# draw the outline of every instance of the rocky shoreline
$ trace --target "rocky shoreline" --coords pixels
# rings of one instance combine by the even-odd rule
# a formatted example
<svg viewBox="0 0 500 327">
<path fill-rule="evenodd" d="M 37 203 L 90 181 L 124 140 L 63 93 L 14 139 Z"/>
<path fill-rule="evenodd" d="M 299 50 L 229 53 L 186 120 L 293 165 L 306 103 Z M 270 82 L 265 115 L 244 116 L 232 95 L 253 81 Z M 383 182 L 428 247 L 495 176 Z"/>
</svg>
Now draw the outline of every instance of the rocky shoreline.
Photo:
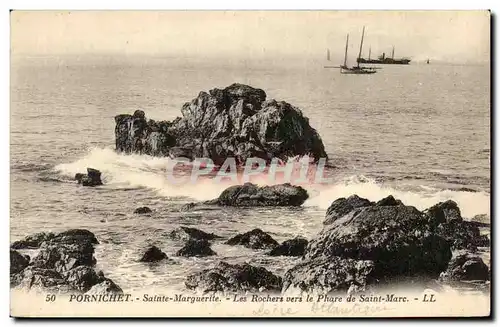
<svg viewBox="0 0 500 327">
<path fill-rule="evenodd" d="M 175 257 L 218 257 L 211 247 L 216 242 L 232 246 L 241 246 L 253 250 L 264 250 L 267 256 L 289 256 L 297 258 L 296 264 L 282 275 L 273 274 L 273 266 L 255 266 L 248 264 L 233 264 L 220 259 L 213 267 L 187 275 L 185 282 L 185 289 L 203 293 L 223 292 L 280 293 L 292 291 L 326 293 L 347 293 L 372 291 L 384 286 L 405 281 L 416 287 L 426 287 L 440 285 L 455 285 L 462 282 L 474 282 L 485 290 L 489 289 L 490 270 L 478 254 L 478 249 L 490 246 L 489 238 L 480 234 L 477 224 L 463 219 L 456 203 L 452 201 L 441 202 L 423 211 L 418 210 L 390 196 L 376 202 L 354 196 L 335 200 L 326 212 L 323 230 L 309 240 L 298 237 L 279 243 L 271 235 L 260 229 L 245 231 L 228 239 L 196 228 L 182 226 L 171 231 L 166 237 L 184 242 L 184 246 L 171 254 Z M 95 272 L 94 246 L 100 244 L 94 234 L 87 230 L 76 229 L 57 234 L 43 232 L 28 236 L 11 244 L 11 288 L 38 289 L 69 293 L 122 293 L 122 289 L 101 272 Z M 151 246 L 138 261 L 147 263 L 176 260 L 156 246 Z M 38 253 L 32 259 L 21 252 L 25 249 L 37 249 Z"/>
</svg>

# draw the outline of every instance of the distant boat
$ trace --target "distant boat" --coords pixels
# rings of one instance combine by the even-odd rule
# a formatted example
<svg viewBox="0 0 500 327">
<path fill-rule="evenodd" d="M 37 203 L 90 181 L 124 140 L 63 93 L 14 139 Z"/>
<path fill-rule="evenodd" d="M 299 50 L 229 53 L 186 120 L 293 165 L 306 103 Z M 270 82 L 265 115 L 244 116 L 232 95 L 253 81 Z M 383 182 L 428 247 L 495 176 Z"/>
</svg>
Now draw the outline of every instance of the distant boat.
<svg viewBox="0 0 500 327">
<path fill-rule="evenodd" d="M 426 62 L 428 65 L 430 62 L 428 58 Z"/>
<path fill-rule="evenodd" d="M 343 65 L 340 66 L 340 73 L 343 74 L 372 74 L 377 73 L 376 68 L 372 68 L 362 67 L 358 64 L 360 64 L 359 59 L 361 56 L 362 49 L 364 38 L 365 27 L 363 27 L 362 36 L 360 44 L 360 48 L 358 56 L 357 65 L 358 66 L 348 67 L 347 64 L 347 58 L 348 48 L 349 38 L 349 34 L 347 34 L 345 52 L 344 61 Z"/>
<path fill-rule="evenodd" d="M 357 59 L 358 63 L 373 64 L 395 64 L 408 65 L 411 61 L 411 59 L 407 58 L 394 59 L 394 54 L 395 48 L 393 45 L 391 57 L 386 57 L 384 52 L 383 54 L 378 57 L 378 59 L 371 59 L 369 54 L 369 58 L 367 59 L 360 57 Z"/>
</svg>

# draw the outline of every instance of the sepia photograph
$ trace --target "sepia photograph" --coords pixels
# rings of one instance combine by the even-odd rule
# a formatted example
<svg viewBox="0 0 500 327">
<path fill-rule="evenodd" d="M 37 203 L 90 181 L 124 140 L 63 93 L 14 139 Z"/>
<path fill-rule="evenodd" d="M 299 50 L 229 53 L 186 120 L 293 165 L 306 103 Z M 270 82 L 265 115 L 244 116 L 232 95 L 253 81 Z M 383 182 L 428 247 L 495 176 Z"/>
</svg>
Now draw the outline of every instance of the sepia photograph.
<svg viewBox="0 0 500 327">
<path fill-rule="evenodd" d="M 491 311 L 491 72 L 491 12 L 487 10 L 375 10 L 143 10 L 11 10 L 10 15 L 10 201 L 10 316 L 15 317 L 330 317 L 464 317 L 491 317 Z"/>
</svg>

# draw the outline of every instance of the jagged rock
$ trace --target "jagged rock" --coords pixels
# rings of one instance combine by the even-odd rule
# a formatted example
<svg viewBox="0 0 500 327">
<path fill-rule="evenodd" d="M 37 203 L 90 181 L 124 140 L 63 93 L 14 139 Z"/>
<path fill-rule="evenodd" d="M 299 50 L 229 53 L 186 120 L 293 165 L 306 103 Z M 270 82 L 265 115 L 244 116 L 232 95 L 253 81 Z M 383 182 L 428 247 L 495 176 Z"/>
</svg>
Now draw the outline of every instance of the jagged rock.
<svg viewBox="0 0 500 327">
<path fill-rule="evenodd" d="M 91 168 L 87 168 L 87 174 L 77 173 L 75 176 L 75 180 L 77 180 L 78 184 L 82 184 L 84 186 L 96 186 L 103 185 L 101 178 L 101 173 L 99 170 Z"/>
<path fill-rule="evenodd" d="M 394 206 L 403 205 L 402 201 L 396 199 L 391 195 L 390 195 L 385 198 L 382 199 L 375 204 L 377 206 Z"/>
<path fill-rule="evenodd" d="M 97 284 L 96 284 L 88 291 L 84 294 L 94 295 L 105 294 L 123 294 L 123 290 L 110 279 L 105 279 L 101 282 Z"/>
<path fill-rule="evenodd" d="M 16 241 L 11 244 L 11 248 L 14 249 L 20 249 L 39 248 L 42 243 L 51 239 L 55 237 L 55 234 L 50 232 L 46 233 L 44 232 L 39 232 L 41 233 L 37 233 L 30 235 L 26 236 L 24 239 Z"/>
<path fill-rule="evenodd" d="M 232 238 L 227 241 L 226 244 L 231 245 L 242 245 L 248 248 L 255 249 L 273 249 L 280 244 L 275 240 L 268 234 L 257 228 L 243 234 L 239 234 Z"/>
<path fill-rule="evenodd" d="M 210 243 L 205 239 L 194 240 L 190 239 L 186 243 L 183 248 L 182 248 L 175 254 L 178 256 L 190 257 L 195 256 L 200 257 L 217 255 L 217 253 L 213 251 L 210 247 Z"/>
<path fill-rule="evenodd" d="M 357 208 L 340 218 L 325 226 L 318 236 L 310 241 L 306 251 L 306 257 L 313 258 L 325 256 L 330 257 L 337 256 L 362 260 L 373 260 L 375 264 L 374 272 L 377 276 L 408 275 L 423 273 L 430 275 L 438 275 L 445 268 L 451 256 L 450 247 L 444 239 L 430 232 L 422 213 L 415 208 L 410 206 L 398 205 L 400 206 L 373 206 Z"/>
<path fill-rule="evenodd" d="M 23 270 L 24 268 L 28 266 L 30 260 L 16 251 L 12 250 L 10 250 L 10 274 L 14 274 L 19 272 Z"/>
<path fill-rule="evenodd" d="M 243 185 L 236 185 L 225 189 L 214 203 L 224 206 L 301 206 L 309 196 L 306 190 L 299 186 L 293 186 L 288 183 L 276 185 L 260 187 L 251 183 L 246 183 Z"/>
<path fill-rule="evenodd" d="M 72 292 L 82 293 L 91 289 L 94 285 L 99 284 L 107 280 L 102 273 L 96 273 L 93 267 L 96 262 L 94 255 L 94 244 L 98 244 L 98 241 L 93 233 L 84 229 L 71 229 L 56 235 L 48 233 L 40 233 L 26 237 L 23 241 L 18 242 L 16 246 L 39 247 L 39 251 L 30 263 L 26 256 L 15 255 L 15 260 L 22 261 L 22 265 L 17 265 L 15 269 L 11 271 L 10 282 L 12 287 L 27 289 L 35 288 L 47 292 L 67 293 Z"/>
<path fill-rule="evenodd" d="M 196 207 L 196 205 L 198 204 L 190 202 L 192 203 L 187 203 L 181 206 L 182 207 L 178 210 L 181 212 L 189 211 Z"/>
<path fill-rule="evenodd" d="M 249 292 L 253 293 L 260 292 L 280 292 L 282 285 L 282 279 L 264 268 L 252 266 L 248 264 L 237 265 L 232 265 L 225 262 L 221 261 L 215 267 L 192 274 L 187 277 L 185 284 L 188 289 L 194 289 L 202 291 L 203 293 L 216 292 Z"/>
<path fill-rule="evenodd" d="M 140 260 L 142 262 L 153 262 L 160 261 L 164 259 L 168 259 L 167 255 L 157 247 L 155 246 L 151 246 L 144 254 Z"/>
<path fill-rule="evenodd" d="M 134 210 L 134 214 L 147 214 L 152 212 L 152 210 L 148 207 L 144 206 L 146 207 L 140 207 Z"/>
<path fill-rule="evenodd" d="M 490 219 L 489 215 L 485 214 L 478 214 L 471 218 L 471 221 L 474 222 L 482 223 L 486 224 L 490 224 Z"/>
<path fill-rule="evenodd" d="M 285 160 L 290 157 L 308 155 L 316 160 L 327 157 L 322 140 L 316 131 L 309 125 L 309 121 L 299 109 L 283 101 L 266 100 L 266 94 L 263 90 L 240 84 L 233 84 L 223 89 L 215 89 L 199 93 L 198 97 L 183 106 L 181 110 L 183 117 L 170 122 L 156 122 L 152 120 L 147 121 L 143 111 L 137 111 L 132 115 L 119 115 L 115 117 L 115 125 L 116 151 L 130 153 L 141 153 L 159 156 L 179 156 L 211 158 L 216 165 L 221 165 L 228 156 L 235 158 L 238 164 L 244 163 L 248 158 L 259 157 L 269 162 L 274 158 Z"/>
<path fill-rule="evenodd" d="M 478 255 L 462 250 L 457 253 L 451 260 L 448 265 L 448 268 L 440 275 L 440 279 L 446 281 L 459 281 L 482 280 L 488 280 L 490 279 L 488 267 Z"/>
<path fill-rule="evenodd" d="M 366 199 L 360 197 L 356 195 L 352 195 L 346 199 L 347 198 L 340 198 L 334 201 L 327 210 L 326 214 L 326 218 L 323 223 L 326 225 L 330 224 L 337 219 L 340 218 L 356 208 L 364 207 L 373 205 L 373 203 Z"/>
<path fill-rule="evenodd" d="M 480 230 L 475 222 L 464 221 L 462 217 L 458 206 L 454 201 L 448 200 L 448 201 L 439 203 L 425 210 L 424 212 L 435 232 L 450 242 L 452 249 L 466 249 L 474 251 L 479 247 L 485 247 L 489 246 L 489 240 L 487 236 L 480 234 Z"/>
<path fill-rule="evenodd" d="M 276 247 L 267 254 L 273 256 L 302 256 L 304 253 L 308 243 L 306 239 L 300 237 L 296 237 L 296 238 L 284 241 L 283 243 Z"/>
<path fill-rule="evenodd" d="M 308 292 L 316 291 L 320 293 L 325 293 L 347 291 L 351 288 L 356 287 L 357 291 L 364 290 L 366 286 L 375 282 L 377 280 L 373 277 L 374 265 L 373 261 L 344 258 L 334 256 L 329 258 L 323 257 L 311 260 L 301 262 L 286 272 L 283 278 L 283 293 L 290 288 Z"/>
<path fill-rule="evenodd" d="M 199 229 L 190 227 L 181 226 L 170 232 L 169 236 L 173 239 L 187 241 L 192 239 L 195 240 L 211 240 L 216 239 L 221 237 L 216 235 L 212 233 L 207 233 Z"/>
</svg>

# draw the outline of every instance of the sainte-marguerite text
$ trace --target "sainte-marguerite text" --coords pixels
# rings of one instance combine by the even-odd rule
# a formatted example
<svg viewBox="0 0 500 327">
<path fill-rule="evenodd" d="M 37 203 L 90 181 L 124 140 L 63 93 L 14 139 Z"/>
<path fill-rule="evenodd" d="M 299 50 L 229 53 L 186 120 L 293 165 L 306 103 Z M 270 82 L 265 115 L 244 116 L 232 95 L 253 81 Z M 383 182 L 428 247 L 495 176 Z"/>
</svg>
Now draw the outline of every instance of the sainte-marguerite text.
<svg viewBox="0 0 500 327">
<path fill-rule="evenodd" d="M 209 302 L 219 302 L 221 301 L 219 297 L 214 295 L 206 296 L 188 296 L 181 294 L 175 294 L 174 297 L 163 295 L 156 295 L 144 294 L 142 300 L 144 302 L 184 302 L 188 303 Z"/>
</svg>

